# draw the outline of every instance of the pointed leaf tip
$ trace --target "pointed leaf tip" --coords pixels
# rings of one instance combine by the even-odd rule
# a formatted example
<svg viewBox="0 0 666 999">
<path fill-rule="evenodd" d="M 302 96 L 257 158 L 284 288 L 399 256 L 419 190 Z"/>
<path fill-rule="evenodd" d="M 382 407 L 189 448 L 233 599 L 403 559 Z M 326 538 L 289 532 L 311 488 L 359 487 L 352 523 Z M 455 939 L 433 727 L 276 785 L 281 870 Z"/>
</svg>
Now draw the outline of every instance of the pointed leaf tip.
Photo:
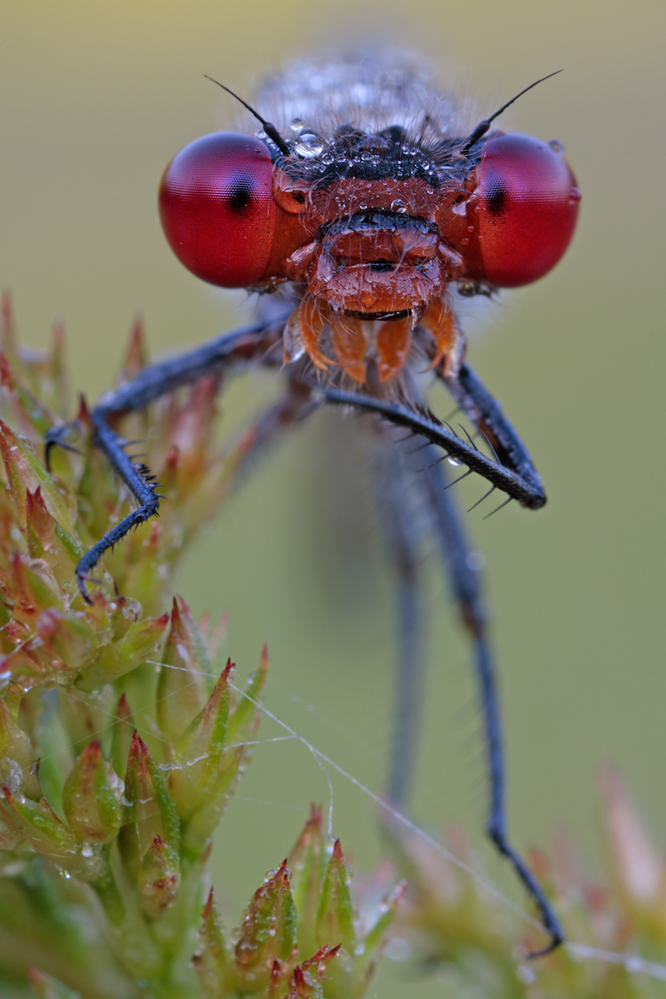
<svg viewBox="0 0 666 999">
<path fill-rule="evenodd" d="M 15 380 L 13 370 L 5 354 L 0 352 L 0 384 L 4 387 L 11 391 L 14 387 Z"/>
<path fill-rule="evenodd" d="M 127 719 L 131 716 L 131 712 L 127 698 L 126 693 L 122 692 L 119 698 L 116 710 L 115 720 L 119 721 Z"/>
<path fill-rule="evenodd" d="M 100 740 L 94 740 L 82 750 L 63 787 L 63 807 L 69 826 L 81 841 L 102 844 L 112 842 L 118 834 L 122 818 L 122 784 L 110 765 L 103 758 Z"/>
<path fill-rule="evenodd" d="M 202 911 L 202 917 L 204 920 L 210 917 L 214 909 L 214 889 L 211 885 L 207 898 L 206 902 Z"/>
<path fill-rule="evenodd" d="M 130 330 L 121 377 L 125 379 L 135 376 L 146 364 L 146 350 L 143 317 L 137 316 L 134 321 Z"/>
<path fill-rule="evenodd" d="M 160 835 L 156 833 L 142 861 L 137 883 L 138 895 L 142 910 L 149 919 L 158 919 L 176 900 L 180 883 L 180 865 L 178 855 L 164 840 Z"/>
<path fill-rule="evenodd" d="M 78 415 L 76 419 L 86 424 L 90 424 L 90 412 L 85 395 L 80 392 L 79 397 Z"/>
<path fill-rule="evenodd" d="M 296 913 L 290 889 L 289 870 L 285 861 L 265 881 L 255 893 L 244 918 L 239 939 L 234 950 L 234 958 L 237 976 L 241 985 L 261 980 L 263 986 L 268 985 L 274 959 L 286 960 L 292 955 L 296 941 Z"/>
<path fill-rule="evenodd" d="M 125 782 L 125 797 L 127 804 L 124 810 L 123 823 L 118 836 L 118 844 L 123 862 L 130 877 L 136 881 L 142 861 L 157 835 L 178 855 L 180 846 L 180 825 L 174 803 L 168 791 L 159 767 L 135 729 L 130 747 Z"/>
<path fill-rule="evenodd" d="M 138 734 L 136 727 L 133 731 L 130 747 L 130 756 L 137 757 L 149 753 L 146 745 Z"/>
</svg>

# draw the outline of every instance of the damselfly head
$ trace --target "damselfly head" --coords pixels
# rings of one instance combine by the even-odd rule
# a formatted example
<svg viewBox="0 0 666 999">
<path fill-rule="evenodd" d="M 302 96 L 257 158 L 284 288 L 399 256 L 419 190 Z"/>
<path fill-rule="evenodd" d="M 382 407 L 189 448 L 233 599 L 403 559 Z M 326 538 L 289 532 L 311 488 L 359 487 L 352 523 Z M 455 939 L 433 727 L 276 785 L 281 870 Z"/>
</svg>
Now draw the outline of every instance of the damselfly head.
<svg viewBox="0 0 666 999">
<path fill-rule="evenodd" d="M 450 375 L 464 358 L 464 343 L 451 306 L 451 288 L 488 290 L 530 283 L 548 272 L 565 252 L 575 227 L 580 195 L 560 147 L 529 136 L 489 130 L 493 116 L 471 130 L 452 100 L 440 94 L 420 61 L 386 56 L 296 63 L 262 87 L 251 111 L 263 126 L 258 134 L 218 133 L 196 140 L 175 156 L 165 172 L 160 189 L 160 213 L 167 238 L 179 259 L 198 276 L 216 285 L 271 291 L 289 282 L 301 298 L 289 325 L 287 361 L 306 353 L 319 372 L 342 369 L 353 382 L 366 383 L 368 360 L 372 359 L 383 383 L 400 374 L 415 344 Z"/>
</svg>

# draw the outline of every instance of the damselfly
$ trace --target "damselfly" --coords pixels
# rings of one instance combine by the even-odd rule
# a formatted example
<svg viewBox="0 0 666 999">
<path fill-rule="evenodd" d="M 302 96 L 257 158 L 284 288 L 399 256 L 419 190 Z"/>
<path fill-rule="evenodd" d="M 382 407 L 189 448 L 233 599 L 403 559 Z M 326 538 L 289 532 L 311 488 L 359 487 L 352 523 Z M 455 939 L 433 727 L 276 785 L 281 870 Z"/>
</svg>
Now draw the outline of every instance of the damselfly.
<svg viewBox="0 0 666 999">
<path fill-rule="evenodd" d="M 259 294 L 256 321 L 174 358 L 153 364 L 105 395 L 91 413 L 95 440 L 139 504 L 82 558 L 76 574 L 86 600 L 92 571 L 103 554 L 133 527 L 157 513 L 160 497 L 148 469 L 131 458 L 115 420 L 211 372 L 228 373 L 255 364 L 279 370 L 284 390 L 280 401 L 258 419 L 254 451 L 324 404 L 381 418 L 375 422 L 357 418 L 377 484 L 381 524 L 396 574 L 399 596 L 399 703 L 387 798 L 398 807 L 407 807 L 417 730 L 418 552 L 421 531 L 428 530 L 438 542 L 462 620 L 472 640 L 484 722 L 490 786 L 489 837 L 513 867 L 536 904 L 549 938 L 544 954 L 563 940 L 561 927 L 538 881 L 508 840 L 505 815 L 503 746 L 494 667 L 479 579 L 441 458 L 487 479 L 490 489 L 535 510 L 547 501 L 542 483 L 525 448 L 499 406 L 466 361 L 466 342 L 456 314 L 460 297 L 493 296 L 497 289 L 527 284 L 545 275 L 565 253 L 576 223 L 580 194 L 559 143 L 493 129 L 493 122 L 513 100 L 477 124 L 466 122 L 465 110 L 440 92 L 420 59 L 389 51 L 296 63 L 263 85 L 253 107 L 240 100 L 260 124 L 255 133 L 218 132 L 189 143 L 169 164 L 160 184 L 159 207 L 165 234 L 177 257 L 199 278 L 225 288 L 246 288 Z M 432 379 L 445 385 L 460 409 L 478 429 L 480 443 L 436 418 L 425 404 L 425 387 Z M 423 442 L 418 456 L 392 432 L 396 425 Z M 66 428 L 58 428 L 46 446 L 65 442 Z M 426 516 L 414 517 L 414 494 Z"/>
</svg>

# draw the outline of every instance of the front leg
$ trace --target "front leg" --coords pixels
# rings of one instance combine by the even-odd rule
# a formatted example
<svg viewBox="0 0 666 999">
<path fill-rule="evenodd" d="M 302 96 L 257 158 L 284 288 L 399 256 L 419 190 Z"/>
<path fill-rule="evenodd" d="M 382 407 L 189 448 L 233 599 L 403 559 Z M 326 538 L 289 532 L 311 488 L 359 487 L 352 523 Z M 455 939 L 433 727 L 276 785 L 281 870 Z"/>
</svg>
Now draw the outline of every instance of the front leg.
<svg viewBox="0 0 666 999">
<path fill-rule="evenodd" d="M 435 373 L 447 386 L 451 394 L 467 417 L 474 423 L 492 447 L 499 461 L 506 467 L 511 469 L 525 481 L 537 497 L 542 497 L 541 506 L 547 501 L 541 478 L 537 472 L 527 449 L 512 425 L 504 414 L 499 403 L 486 388 L 479 377 L 467 363 L 463 363 L 457 376 L 447 375 L 440 363 Z"/>
<path fill-rule="evenodd" d="M 357 392 L 334 388 L 322 387 L 318 390 L 325 402 L 375 413 L 390 423 L 406 429 L 443 449 L 446 454 L 486 479 L 491 485 L 527 508 L 538 509 L 546 503 L 546 495 L 540 477 L 534 468 L 526 450 L 495 402 L 487 424 L 478 419 L 477 423 L 493 448 L 495 439 L 501 446 L 495 449 L 497 457 L 491 458 L 481 452 L 471 439 L 465 442 L 446 422 L 440 421 L 432 412 L 410 401 L 400 402 L 387 401 Z M 493 399 L 475 375 L 476 388 L 485 392 L 484 401 Z M 486 426 L 498 432 L 491 435 L 484 430 Z M 503 446 L 504 436 L 513 447 Z M 458 386 L 458 380 L 452 378 L 451 382 Z M 461 389 L 460 399 L 467 397 Z"/>
<path fill-rule="evenodd" d="M 158 513 L 160 496 L 148 467 L 137 463 L 125 453 L 126 440 L 109 425 L 111 418 L 141 409 L 158 398 L 207 375 L 223 372 L 266 355 L 280 339 L 282 324 L 267 324 L 262 322 L 229 333 L 183 354 L 145 367 L 132 379 L 105 394 L 90 414 L 93 432 L 93 444 L 104 452 L 113 468 L 137 500 L 138 507 L 110 530 L 88 551 L 76 568 L 78 587 L 84 599 L 90 602 L 86 584 L 91 579 L 90 574 L 105 551 L 117 544 L 132 529 Z M 46 440 L 47 462 L 50 449 L 55 445 L 62 444 L 62 428 L 56 428 Z"/>
<path fill-rule="evenodd" d="M 85 601 L 91 603 L 91 599 L 87 591 L 86 582 L 93 581 L 89 574 L 98 562 L 104 552 L 113 547 L 132 529 L 158 513 L 160 498 L 148 466 L 136 463 L 124 452 L 125 440 L 109 426 L 102 411 L 96 407 L 91 414 L 95 445 L 103 450 L 114 469 L 138 501 L 140 505 L 124 518 L 101 538 L 84 556 L 78 564 L 75 571 L 79 590 Z"/>
</svg>

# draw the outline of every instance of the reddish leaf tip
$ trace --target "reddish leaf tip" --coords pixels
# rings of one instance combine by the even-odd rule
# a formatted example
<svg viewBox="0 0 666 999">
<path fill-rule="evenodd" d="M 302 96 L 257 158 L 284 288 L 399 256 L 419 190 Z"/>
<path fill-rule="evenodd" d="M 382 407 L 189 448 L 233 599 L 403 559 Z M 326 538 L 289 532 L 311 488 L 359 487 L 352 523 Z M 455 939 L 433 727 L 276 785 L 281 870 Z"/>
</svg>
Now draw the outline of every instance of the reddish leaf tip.
<svg viewBox="0 0 666 999">
<path fill-rule="evenodd" d="M 3 290 L 1 298 L 0 311 L 0 322 L 5 326 L 11 326 L 13 321 L 13 298 L 12 293 L 8 290 Z"/>
<path fill-rule="evenodd" d="M 82 761 L 89 764 L 95 764 L 100 762 L 102 758 L 102 751 L 101 742 L 98 740 L 93 740 L 84 748 L 81 754 Z"/>
<path fill-rule="evenodd" d="M 212 915 L 214 908 L 214 890 L 212 886 L 211 887 L 208 894 L 207 899 L 202 911 L 202 919 L 204 920 L 208 919 Z"/>
<path fill-rule="evenodd" d="M 311 803 L 310 810 L 310 815 L 307 822 L 308 826 L 312 827 L 317 831 L 321 828 L 323 816 L 323 812 L 322 807 L 315 804 L 316 803 Z"/>
<path fill-rule="evenodd" d="M 131 756 L 149 755 L 149 751 L 147 746 L 140 737 L 137 729 L 134 729 L 129 752 Z"/>
<path fill-rule="evenodd" d="M 15 381 L 13 370 L 9 362 L 4 353 L 0 353 L 0 383 L 8 389 L 12 389 Z"/>
<path fill-rule="evenodd" d="M 277 987 L 280 983 L 282 979 L 282 970 L 279 962 L 277 958 L 274 958 L 271 973 L 270 983 L 273 988 Z"/>
<path fill-rule="evenodd" d="M 90 413 L 88 405 L 85 397 L 83 393 L 79 393 L 79 402 L 78 419 L 86 423 L 90 423 Z"/>
</svg>

